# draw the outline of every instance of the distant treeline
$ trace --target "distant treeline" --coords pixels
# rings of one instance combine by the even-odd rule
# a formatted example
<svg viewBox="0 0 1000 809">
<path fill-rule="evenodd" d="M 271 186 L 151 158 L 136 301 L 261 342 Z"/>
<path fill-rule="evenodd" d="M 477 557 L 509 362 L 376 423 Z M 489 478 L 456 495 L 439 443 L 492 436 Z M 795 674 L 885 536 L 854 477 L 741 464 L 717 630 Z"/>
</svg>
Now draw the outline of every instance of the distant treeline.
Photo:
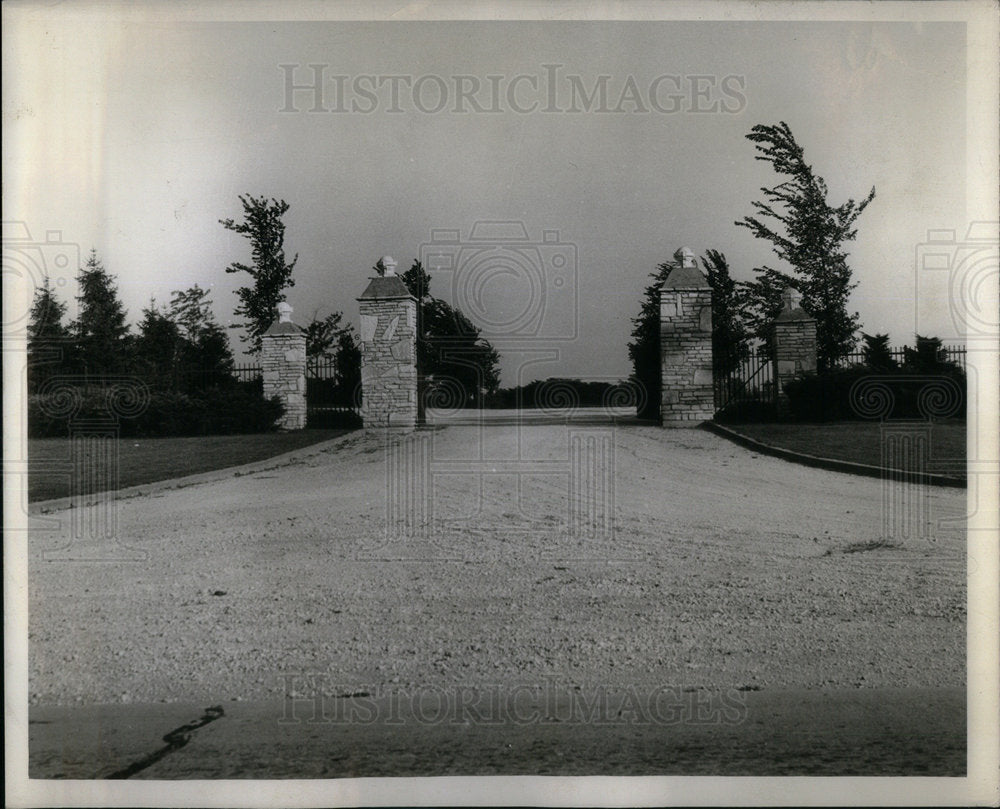
<svg viewBox="0 0 1000 809">
<path fill-rule="evenodd" d="M 625 382 L 589 381 L 561 378 L 550 378 L 545 380 L 536 380 L 521 386 L 509 388 L 501 388 L 484 398 L 484 407 L 491 409 L 550 409 L 557 410 L 580 407 L 623 406 L 634 404 L 630 383 Z"/>
</svg>

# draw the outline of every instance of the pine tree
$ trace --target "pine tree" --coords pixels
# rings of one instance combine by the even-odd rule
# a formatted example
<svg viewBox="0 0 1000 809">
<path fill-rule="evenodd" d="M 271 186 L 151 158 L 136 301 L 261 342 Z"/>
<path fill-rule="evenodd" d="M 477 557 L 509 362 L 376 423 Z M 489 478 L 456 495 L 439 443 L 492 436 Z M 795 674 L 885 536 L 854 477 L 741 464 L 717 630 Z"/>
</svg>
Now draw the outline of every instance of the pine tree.
<svg viewBox="0 0 1000 809">
<path fill-rule="evenodd" d="M 675 259 L 658 264 L 656 272 L 649 274 L 654 282 L 646 287 L 639 315 L 633 319 L 632 341 L 628 346 L 628 353 L 633 365 L 633 380 L 641 387 L 642 393 L 639 398 L 643 405 L 638 415 L 642 418 L 658 418 L 661 396 L 660 325 L 660 293 L 663 284 L 677 264 Z"/>
<path fill-rule="evenodd" d="M 69 330 L 63 322 L 68 306 L 55 297 L 49 278 L 45 276 L 42 286 L 36 290 L 29 316 L 27 335 L 28 382 L 31 392 L 37 391 L 50 376 L 57 375 L 72 364 L 72 340 Z"/>
<path fill-rule="evenodd" d="M 826 184 L 804 160 L 804 153 L 785 121 L 775 126 L 756 125 L 746 137 L 757 146 L 756 159 L 769 162 L 777 173 L 789 178 L 773 188 L 761 188 L 766 200 L 752 203 L 757 216 L 747 216 L 735 224 L 749 229 L 757 237 L 770 241 L 775 254 L 791 266 L 791 275 L 765 266 L 756 270 L 762 274 L 756 290 L 759 317 L 780 309 L 780 300 L 775 302 L 774 291 L 778 282 L 797 288 L 801 295 L 801 307 L 817 321 L 817 343 L 818 363 L 821 370 L 830 368 L 854 347 L 859 315 L 847 311 L 847 298 L 857 284 L 852 283 L 844 243 L 856 238 L 855 222 L 875 196 L 874 186 L 862 201 L 849 200 L 838 207 L 827 203 L 828 190 Z"/>
<path fill-rule="evenodd" d="M 290 263 L 285 262 L 284 243 L 285 226 L 281 218 L 290 209 L 286 201 L 249 196 L 239 196 L 244 212 L 244 221 L 238 222 L 230 218 L 219 221 L 224 227 L 245 237 L 251 242 L 253 265 L 234 262 L 226 268 L 226 273 L 248 273 L 253 280 L 253 286 L 240 287 L 235 291 L 240 302 L 235 311 L 236 316 L 246 318 L 242 326 L 247 332 L 241 339 L 250 344 L 248 352 L 259 353 L 261 336 L 274 320 L 276 305 L 285 299 L 284 289 L 295 285 L 291 275 L 297 260 L 297 253 Z"/>
<path fill-rule="evenodd" d="M 862 350 L 863 354 L 864 365 L 871 369 L 884 372 L 897 370 L 898 366 L 892 355 L 889 345 L 889 334 L 870 335 L 864 332 L 862 336 L 864 345 Z"/>
<path fill-rule="evenodd" d="M 183 340 L 181 362 L 184 372 L 191 378 L 199 375 L 206 380 L 214 380 L 218 383 L 224 382 L 232 373 L 234 362 L 232 353 L 226 333 L 216 320 L 212 311 L 209 292 L 195 284 L 186 290 L 172 292 L 169 314 L 170 319 L 175 323 Z"/>
<path fill-rule="evenodd" d="M 151 387 L 173 391 L 179 389 L 184 355 L 184 339 L 178 326 L 169 313 L 161 311 L 156 305 L 155 301 L 151 300 L 149 305 L 143 311 L 134 345 L 133 370 Z"/>
<path fill-rule="evenodd" d="M 87 374 L 124 373 L 127 369 L 129 347 L 129 330 L 126 320 L 126 312 L 119 298 L 114 278 L 105 269 L 96 254 L 96 250 L 92 250 L 84 266 L 80 270 L 77 278 L 79 290 L 77 300 L 79 305 L 78 316 L 71 327 L 77 346 L 79 360 Z"/>
<path fill-rule="evenodd" d="M 725 254 L 713 249 L 708 249 L 703 258 L 708 283 L 712 290 L 712 329 L 713 363 L 717 371 L 729 374 L 748 353 L 748 334 L 744 316 L 744 300 L 737 282 L 732 278 Z"/>
</svg>

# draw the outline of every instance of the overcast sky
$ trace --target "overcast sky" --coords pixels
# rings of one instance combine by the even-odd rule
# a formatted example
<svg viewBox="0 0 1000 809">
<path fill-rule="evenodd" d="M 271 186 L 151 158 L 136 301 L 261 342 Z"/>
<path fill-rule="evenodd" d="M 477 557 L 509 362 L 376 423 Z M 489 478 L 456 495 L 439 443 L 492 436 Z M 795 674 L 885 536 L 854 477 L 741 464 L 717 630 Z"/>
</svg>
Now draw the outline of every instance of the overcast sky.
<svg viewBox="0 0 1000 809">
<path fill-rule="evenodd" d="M 249 258 L 245 241 L 221 228 L 219 218 L 241 216 L 240 193 L 286 199 L 286 248 L 299 256 L 289 300 L 300 324 L 338 309 L 357 323 L 357 298 L 377 257 L 390 253 L 404 270 L 439 229 L 459 232 L 443 252 L 466 261 L 465 276 L 433 271 L 432 293 L 463 307 L 502 351 L 504 384 L 553 375 L 618 378 L 629 373 L 626 343 L 649 273 L 681 246 L 724 251 L 737 278 L 750 279 L 754 265 L 775 262 L 768 247 L 733 222 L 749 213 L 761 187 L 779 180 L 745 137 L 754 124 L 787 121 L 837 204 L 876 188 L 877 196 L 862 217 L 849 260 L 860 286 L 851 300 L 867 331 L 889 332 L 895 344 L 911 341 L 913 330 L 955 337 L 945 300 L 931 298 L 915 322 L 918 247 L 929 229 L 955 229 L 960 237 L 978 213 L 967 209 L 967 29 L 962 22 L 193 22 L 93 11 L 68 18 L 44 8 L 6 33 L 4 92 L 4 219 L 23 221 L 37 242 L 56 229 L 84 255 L 93 246 L 117 282 L 133 323 L 152 296 L 164 303 L 172 291 L 196 284 L 211 288 L 218 318 L 228 324 L 241 278 L 223 272 L 228 262 Z M 469 241 L 475 222 L 522 222 L 531 247 L 518 253 L 505 239 Z M 475 242 L 494 250 L 490 271 L 470 263 Z M 311 84 L 320 64 L 321 94 L 286 87 Z M 57 288 L 68 301 L 76 291 L 69 281 Z"/>
</svg>

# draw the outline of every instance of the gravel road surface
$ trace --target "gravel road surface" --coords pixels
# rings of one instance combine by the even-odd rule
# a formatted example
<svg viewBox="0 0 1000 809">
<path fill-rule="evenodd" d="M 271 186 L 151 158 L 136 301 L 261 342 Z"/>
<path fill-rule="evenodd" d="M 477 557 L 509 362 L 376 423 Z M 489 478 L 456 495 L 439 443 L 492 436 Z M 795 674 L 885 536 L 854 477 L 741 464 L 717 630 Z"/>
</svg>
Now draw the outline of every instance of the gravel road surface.
<svg viewBox="0 0 1000 809">
<path fill-rule="evenodd" d="M 549 684 L 565 689 L 688 687 L 746 693 L 795 689 L 965 689 L 965 595 L 964 490 L 904 488 L 929 508 L 931 532 L 883 543 L 881 482 L 759 456 L 702 430 L 670 431 L 648 426 L 451 426 L 422 433 L 434 519 L 421 537 L 386 535 L 387 488 L 415 498 L 412 474 L 398 472 L 386 458 L 414 457 L 408 444 L 353 432 L 320 453 L 251 474 L 120 501 L 111 541 L 76 538 L 70 510 L 35 517 L 30 545 L 30 704 L 38 706 L 176 703 L 212 705 L 328 694 Z M 589 505 L 590 522 L 573 522 L 574 475 L 581 474 L 570 444 L 573 433 L 603 450 L 583 476 L 614 482 Z M 67 561 L 84 555 L 105 559 L 97 562 Z M 82 509 L 77 517 L 100 517 L 95 509 Z"/>
</svg>

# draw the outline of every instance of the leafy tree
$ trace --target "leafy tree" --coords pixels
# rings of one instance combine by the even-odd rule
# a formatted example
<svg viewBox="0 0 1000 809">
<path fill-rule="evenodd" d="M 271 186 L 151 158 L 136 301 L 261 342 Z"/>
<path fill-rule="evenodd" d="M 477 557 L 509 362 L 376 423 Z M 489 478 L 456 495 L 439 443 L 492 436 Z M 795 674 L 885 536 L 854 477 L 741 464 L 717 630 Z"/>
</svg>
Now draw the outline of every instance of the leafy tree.
<svg viewBox="0 0 1000 809">
<path fill-rule="evenodd" d="M 253 286 L 245 286 L 236 290 L 239 303 L 234 314 L 246 319 L 242 325 L 247 333 L 240 338 L 251 345 L 248 350 L 252 354 L 260 351 L 260 338 L 273 321 L 276 304 L 285 299 L 284 289 L 295 285 L 291 275 L 297 260 L 297 253 L 290 263 L 285 261 L 284 244 L 285 227 L 282 218 L 290 207 L 285 201 L 247 195 L 239 197 L 244 211 L 243 222 L 227 219 L 219 220 L 223 227 L 246 237 L 252 245 L 252 265 L 234 262 L 225 269 L 229 273 L 247 273 L 253 279 Z"/>
<path fill-rule="evenodd" d="M 411 268 L 400 276 L 404 283 L 417 300 L 417 365 L 423 376 L 447 377 L 456 380 L 464 392 L 465 404 L 480 405 L 483 396 L 495 393 L 499 386 L 499 353 L 481 334 L 481 330 L 472 323 L 460 309 L 432 296 L 429 291 L 431 279 L 419 260 L 415 260 Z M 382 269 L 380 260 L 375 269 Z"/>
<path fill-rule="evenodd" d="M 702 259 L 707 272 L 707 281 L 712 290 L 712 328 L 713 357 L 715 368 L 723 373 L 731 372 L 748 352 L 748 332 L 744 320 L 744 301 L 741 289 L 731 275 L 725 254 L 709 248 Z"/>
<path fill-rule="evenodd" d="M 763 275 L 756 290 L 758 317 L 780 309 L 780 301 L 773 297 L 778 280 L 799 290 L 803 309 L 816 319 L 819 370 L 830 368 L 853 348 L 859 323 L 858 315 L 847 311 L 847 298 L 857 284 L 852 282 L 844 244 L 856 237 L 855 222 L 875 196 L 874 186 L 860 203 L 851 199 L 839 206 L 832 206 L 827 202 L 828 190 L 825 182 L 805 161 L 803 152 L 785 121 L 775 126 L 756 125 L 746 137 L 756 145 L 756 159 L 769 162 L 777 173 L 789 178 L 772 188 L 762 188 L 765 200 L 752 202 L 756 215 L 745 217 L 735 224 L 747 228 L 757 237 L 770 241 L 776 255 L 791 266 L 791 275 L 765 266 L 756 270 Z"/>
<path fill-rule="evenodd" d="M 336 392 L 337 400 L 345 405 L 358 404 L 361 387 L 361 351 L 359 343 L 352 327 L 349 325 L 338 332 L 334 357 L 337 373 Z"/>
<path fill-rule="evenodd" d="M 761 344 L 759 350 L 768 355 L 772 347 L 769 338 L 772 326 L 783 306 L 783 294 L 789 283 L 789 277 L 771 268 L 757 268 L 757 279 L 751 282 L 737 282 L 743 303 L 743 312 L 748 333 Z"/>
<path fill-rule="evenodd" d="M 338 311 L 319 319 L 314 315 L 312 320 L 306 328 L 306 353 L 308 358 L 333 358 L 338 350 L 340 334 L 346 329 L 350 330 L 350 326 L 341 326 L 343 315 Z"/>
<path fill-rule="evenodd" d="M 51 376 L 60 373 L 72 360 L 72 339 L 69 329 L 62 323 L 68 307 L 54 295 L 48 276 L 45 276 L 42 286 L 36 290 L 29 316 L 29 322 L 27 332 L 27 354 L 29 374 L 28 382 L 31 390 L 36 390 Z"/>
<path fill-rule="evenodd" d="M 898 365 L 893 357 L 889 344 L 889 334 L 870 335 L 862 332 L 863 344 L 862 348 L 864 365 L 873 370 L 888 372 L 896 370 Z"/>
<path fill-rule="evenodd" d="M 628 353 L 633 365 L 633 378 L 645 391 L 645 405 L 638 415 L 642 418 L 656 418 L 659 414 L 661 394 L 660 337 L 660 292 L 671 271 L 677 266 L 676 260 L 672 259 L 658 265 L 656 272 L 649 274 L 653 281 L 645 290 L 639 315 L 633 319 L 632 341 L 628 346 Z"/>
<path fill-rule="evenodd" d="M 119 373 L 125 371 L 129 349 L 129 330 L 126 320 L 126 312 L 118 297 L 117 287 L 113 277 L 106 271 L 96 254 L 96 250 L 92 250 L 85 264 L 80 270 L 77 278 L 79 290 L 77 300 L 79 305 L 78 316 L 72 325 L 72 332 L 76 341 L 79 359 L 88 373 Z"/>
</svg>

